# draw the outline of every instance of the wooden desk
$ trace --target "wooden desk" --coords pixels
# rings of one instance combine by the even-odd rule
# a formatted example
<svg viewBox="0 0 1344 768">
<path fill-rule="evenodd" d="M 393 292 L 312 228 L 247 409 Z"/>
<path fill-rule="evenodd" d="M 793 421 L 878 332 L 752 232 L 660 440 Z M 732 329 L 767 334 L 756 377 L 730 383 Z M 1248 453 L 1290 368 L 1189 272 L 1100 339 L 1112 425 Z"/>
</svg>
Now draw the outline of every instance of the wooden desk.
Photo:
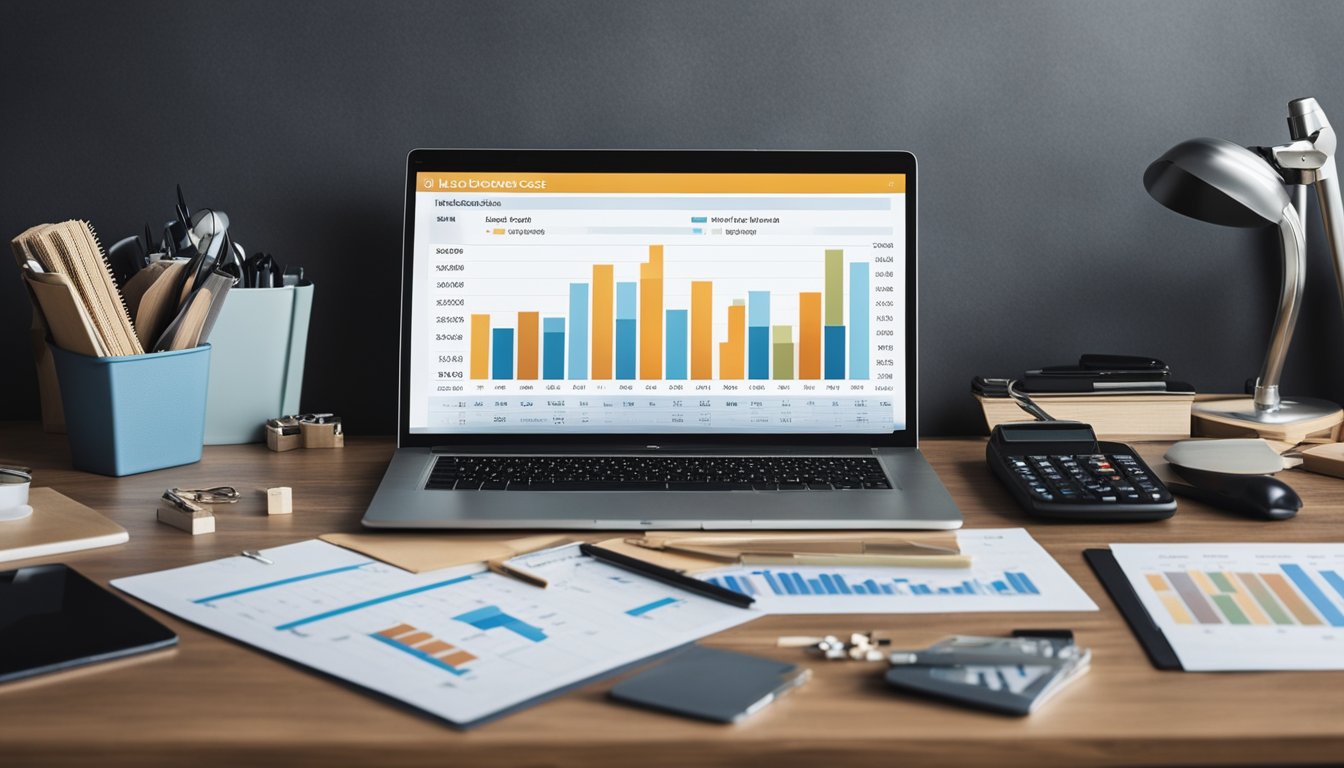
<svg viewBox="0 0 1344 768">
<path fill-rule="evenodd" d="M 1336 762 L 1344 755 L 1344 673 L 1197 674 L 1155 671 L 1081 556 L 1083 548 L 1121 541 L 1337 541 L 1344 537 L 1344 481 L 1293 471 L 1287 477 L 1307 502 L 1295 520 L 1270 524 L 1238 519 L 1186 502 L 1171 522 L 1127 525 L 1030 525 L 1030 530 L 1100 606 L 1096 613 L 904 615 L 765 618 L 707 639 L 706 643 L 810 664 L 816 675 L 809 684 L 739 727 L 721 727 L 622 707 L 606 701 L 604 682 L 465 733 L 151 610 L 182 636 L 177 650 L 0 687 L 0 762 L 7 766 L 96 762 L 105 765 L 401 765 L 784 766 L 978 764 L 1047 766 Z M 116 480 L 71 471 L 63 438 L 42 435 L 34 425 L 0 426 L 0 458 L 34 466 L 38 480 L 116 519 L 132 534 L 129 544 L 58 557 L 99 581 L 289 543 L 331 531 L 354 530 L 392 451 L 391 440 L 350 439 L 345 449 L 270 453 L 261 446 L 212 447 L 200 464 Z M 1095 653 L 1091 672 L 1029 719 L 1014 719 L 896 695 L 879 683 L 877 665 L 809 660 L 799 651 L 773 648 L 781 634 L 840 634 L 875 629 L 892 634 L 900 646 L 919 646 L 951 633 L 1000 634 L 1017 627 L 1069 627 Z M 984 465 L 982 440 L 927 440 L 924 450 L 964 512 L 967 527 L 1014 527 L 1026 522 Z M 193 537 L 154 522 L 155 499 L 167 486 L 204 487 L 232 483 L 247 495 L 237 505 L 216 508 L 218 533 Z M 292 485 L 294 516 L 267 518 L 259 487 Z M 1163 446 L 1143 446 L 1141 452 L 1154 459 Z"/>
</svg>

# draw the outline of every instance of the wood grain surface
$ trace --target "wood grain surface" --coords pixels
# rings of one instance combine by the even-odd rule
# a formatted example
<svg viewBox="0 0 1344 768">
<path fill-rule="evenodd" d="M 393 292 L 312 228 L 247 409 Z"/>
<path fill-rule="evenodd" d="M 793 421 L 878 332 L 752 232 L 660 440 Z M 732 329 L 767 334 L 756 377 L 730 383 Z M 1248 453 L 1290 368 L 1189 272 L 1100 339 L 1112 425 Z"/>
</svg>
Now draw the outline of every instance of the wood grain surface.
<svg viewBox="0 0 1344 768">
<path fill-rule="evenodd" d="M 978 614 L 767 617 L 709 638 L 705 643 L 810 665 L 813 681 L 740 726 L 717 726 L 619 706 L 604 698 L 610 679 L 467 732 L 148 609 L 182 636 L 176 650 L 0 687 L 0 765 L 286 765 L 639 766 L 1025 765 L 1029 766 L 1334 763 L 1344 758 L 1344 673 L 1163 673 L 1154 669 L 1082 557 L 1082 549 L 1114 542 L 1344 541 L 1344 481 L 1294 470 L 1282 475 L 1307 501 L 1297 519 L 1273 523 L 1239 519 L 1184 500 L 1172 521 L 1124 526 L 1028 523 L 986 469 L 983 439 L 925 441 L 925 452 L 961 507 L 968 527 L 1027 527 L 1101 608 L 1095 613 Z M 334 531 L 354 531 L 393 450 L 392 440 L 350 439 L 344 449 L 273 453 L 258 445 L 207 447 L 199 464 L 117 479 L 71 471 L 64 439 L 27 424 L 0 426 L 0 459 L 34 466 L 36 485 L 52 487 L 106 514 L 128 529 L 131 539 L 124 545 L 40 560 L 66 562 L 99 582 L 297 541 Z M 1001 634 L 1020 627 L 1070 627 L 1094 653 L 1092 671 L 1034 715 L 1019 720 L 893 693 L 880 683 L 880 665 L 815 660 L 796 649 L 775 649 L 776 636 L 876 630 L 891 635 L 899 646 L 920 646 L 952 633 Z M 166 487 L 206 487 L 232 484 L 245 494 L 235 506 L 216 506 L 217 533 L 193 537 L 154 521 L 155 501 Z M 267 517 L 263 489 L 278 485 L 293 487 L 294 514 Z M 1152 461 L 1165 445 L 1136 446 Z"/>
</svg>

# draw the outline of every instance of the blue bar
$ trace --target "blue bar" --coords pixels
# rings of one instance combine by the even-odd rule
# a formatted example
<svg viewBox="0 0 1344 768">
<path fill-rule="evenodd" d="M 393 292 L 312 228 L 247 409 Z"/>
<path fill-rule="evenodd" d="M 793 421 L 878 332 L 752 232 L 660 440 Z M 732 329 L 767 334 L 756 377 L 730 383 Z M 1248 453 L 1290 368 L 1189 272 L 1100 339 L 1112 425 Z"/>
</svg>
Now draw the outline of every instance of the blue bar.
<svg viewBox="0 0 1344 768">
<path fill-rule="evenodd" d="M 569 332 L 568 365 L 570 379 L 588 379 L 588 373 L 589 285 L 585 283 L 571 283 L 569 297 Z"/>
<path fill-rule="evenodd" d="M 707 223 L 707 216 L 691 216 L 691 223 Z"/>
<path fill-rule="evenodd" d="M 496 628 L 503 628 L 533 642 L 540 642 L 546 639 L 545 632 L 541 629 L 505 613 L 495 605 L 489 605 L 457 616 L 453 619 L 467 623 L 483 631 Z"/>
<path fill-rule="evenodd" d="M 818 578 L 812 578 L 807 580 L 808 585 L 810 586 L 813 594 L 825 594 L 828 590 Z"/>
<path fill-rule="evenodd" d="M 937 594 L 948 594 L 952 592 L 946 587 L 941 587 L 937 589 Z"/>
<path fill-rule="evenodd" d="M 992 586 L 1000 593 L 1009 591 L 1009 588 L 1005 582 L 1000 580 L 992 582 Z"/>
<path fill-rule="evenodd" d="M 836 584 L 841 594 L 850 594 L 850 587 L 846 583 L 842 575 L 838 574 L 833 574 L 832 577 Z"/>
<path fill-rule="evenodd" d="M 722 582 L 716 577 L 710 577 L 705 580 L 708 582 L 716 585 L 717 586 L 724 586 Z"/>
<path fill-rule="evenodd" d="M 616 286 L 617 292 L 616 298 L 615 349 L 615 379 L 631 380 L 636 378 L 637 346 L 637 282 L 618 282 Z"/>
<path fill-rule="evenodd" d="M 370 637 L 398 650 L 411 655 L 423 661 L 447 671 L 456 676 L 462 676 L 468 672 L 465 670 L 461 670 L 446 663 L 441 660 L 415 648 L 401 643 L 393 639 L 377 634 L 369 634 Z"/>
<path fill-rule="evenodd" d="M 358 610 L 374 605 L 395 600 L 412 595 L 436 589 L 469 580 L 473 577 L 468 575 L 415 588 L 349 605 L 277 626 L 276 630 L 282 631 Z"/>
<path fill-rule="evenodd" d="M 979 590 L 969 581 L 963 581 L 963 586 L 968 594 L 976 594 Z"/>
<path fill-rule="evenodd" d="M 869 594 L 878 594 L 882 592 L 874 580 L 869 579 L 862 582 Z"/>
<path fill-rule="evenodd" d="M 923 594 L 925 595 L 933 593 L 931 589 L 926 585 L 919 584 L 921 585 L 912 585 L 912 589 L 915 594 Z"/>
<path fill-rule="evenodd" d="M 626 611 L 627 615 L 634 616 L 640 616 L 661 607 L 679 602 L 677 598 L 670 597 L 666 597 L 635 608 Z M 733 578 L 730 575 L 729 580 Z"/>
<path fill-rule="evenodd" d="M 834 578 L 828 574 L 821 574 L 819 577 L 824 589 L 824 593 L 834 595 L 839 593 L 838 587 L 835 583 Z"/>
<path fill-rule="evenodd" d="M 769 379 L 770 339 L 769 334 L 770 312 L 770 293 L 766 291 L 748 291 L 748 379 Z"/>
<path fill-rule="evenodd" d="M 687 380 L 688 310 L 681 310 L 665 310 L 665 330 L 666 336 L 664 373 L 668 380 Z"/>
<path fill-rule="evenodd" d="M 779 595 L 790 593 L 787 589 L 783 588 L 770 571 L 765 572 L 757 572 L 758 574 L 763 576 L 774 594 Z"/>
<path fill-rule="evenodd" d="M 951 592 L 957 594 L 967 594 L 967 589 L 963 586 L 956 586 L 951 589 Z M 946 588 L 942 588 L 938 591 L 944 592 Z"/>
<path fill-rule="evenodd" d="M 250 587 L 239 589 L 194 600 L 194 604 L 203 604 L 222 599 L 292 583 L 353 570 L 369 565 L 371 561 L 367 561 L 359 564 L 331 569 L 269 582 Z"/>
<path fill-rule="evenodd" d="M 845 326 L 824 326 L 824 379 L 844 379 L 845 349 Z"/>
<path fill-rule="evenodd" d="M 1342 578 L 1334 571 L 1321 571 L 1322 575 L 1337 593 L 1344 598 L 1344 578 Z"/>
<path fill-rule="evenodd" d="M 1028 593 L 1016 574 L 1012 572 L 1005 572 L 1005 575 L 1011 585 L 1016 592 L 1024 594 Z"/>
<path fill-rule="evenodd" d="M 501 380 L 513 379 L 514 344 L 514 329 L 508 328 L 497 328 L 492 330 L 492 337 L 493 341 L 491 353 L 492 379 Z"/>
<path fill-rule="evenodd" d="M 1295 564 L 1282 564 L 1281 569 L 1285 572 L 1298 588 L 1312 603 L 1330 625 L 1336 627 L 1344 626 L 1344 615 L 1328 598 L 1310 578 L 1302 568 Z"/>
<path fill-rule="evenodd" d="M 564 318 L 543 318 L 543 379 L 564 379 L 564 360 L 565 350 L 564 337 L 565 322 Z"/>
<path fill-rule="evenodd" d="M 787 576 L 781 578 L 780 583 L 776 583 L 774 576 L 767 572 L 766 575 L 767 581 L 770 583 L 776 594 L 785 594 L 792 595 L 797 593 L 791 581 Z M 781 584 L 783 588 L 782 593 L 780 589 Z"/>
<path fill-rule="evenodd" d="M 786 578 L 791 578 L 796 592 L 803 595 L 811 594 L 807 585 L 801 576 L 795 573 L 790 573 L 788 574 L 784 574 Z"/>
<path fill-rule="evenodd" d="M 1031 594 L 1039 594 L 1039 590 L 1033 584 L 1026 574 L 1022 573 L 1018 573 L 1017 575 L 1021 583 L 1027 592 Z"/>
<path fill-rule="evenodd" d="M 893 594 L 893 589 L 891 585 L 887 584 L 883 584 L 881 587 L 883 594 Z"/>
<path fill-rule="evenodd" d="M 869 264 L 864 262 L 850 263 L 849 332 L 850 380 L 864 380 L 869 378 L 870 343 L 869 334 L 870 307 L 869 286 Z"/>
<path fill-rule="evenodd" d="M 866 594 L 866 591 L 862 585 L 854 585 L 852 588 L 852 592 L 858 595 L 862 595 Z"/>
</svg>

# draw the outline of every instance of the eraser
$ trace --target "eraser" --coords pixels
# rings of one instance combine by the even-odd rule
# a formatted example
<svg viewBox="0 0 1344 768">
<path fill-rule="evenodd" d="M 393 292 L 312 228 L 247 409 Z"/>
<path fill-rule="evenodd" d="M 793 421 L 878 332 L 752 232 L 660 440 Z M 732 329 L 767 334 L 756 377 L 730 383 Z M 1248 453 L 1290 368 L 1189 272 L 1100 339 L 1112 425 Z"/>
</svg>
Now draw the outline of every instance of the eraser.
<svg viewBox="0 0 1344 768">
<path fill-rule="evenodd" d="M 292 489 L 289 487 L 275 487 L 267 490 L 267 511 L 268 515 L 292 514 Z"/>
</svg>

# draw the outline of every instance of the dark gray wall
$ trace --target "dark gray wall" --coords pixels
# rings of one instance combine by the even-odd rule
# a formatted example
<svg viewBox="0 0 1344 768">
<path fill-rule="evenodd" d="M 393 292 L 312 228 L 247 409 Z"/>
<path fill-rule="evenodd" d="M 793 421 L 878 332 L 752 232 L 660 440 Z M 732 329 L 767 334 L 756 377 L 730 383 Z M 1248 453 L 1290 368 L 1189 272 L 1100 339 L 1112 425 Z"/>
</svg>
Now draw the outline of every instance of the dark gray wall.
<svg viewBox="0 0 1344 768">
<path fill-rule="evenodd" d="M 1204 391 L 1234 391 L 1259 369 L 1278 288 L 1276 244 L 1268 232 L 1216 228 L 1171 214 L 1147 198 L 1140 181 L 1145 165 L 1179 139 L 1209 134 L 1256 145 L 1286 141 L 1286 102 L 1312 94 L 1344 124 L 1344 7 L 1335 2 L 749 2 L 382 2 L 76 3 L 47 0 L 0 6 L 0 101 L 5 110 L 0 169 L 0 235 L 7 239 L 33 223 L 72 217 L 90 218 L 106 244 L 170 216 L 174 183 L 183 182 L 192 203 L 226 209 L 243 243 L 305 266 L 318 285 L 302 406 L 341 413 L 354 433 L 394 432 L 403 160 L 416 146 L 811 148 L 900 148 L 920 157 L 921 432 L 968 435 L 983 428 L 967 387 L 971 377 L 1069 361 L 1085 350 L 1158 355 Z M 1344 399 L 1343 320 L 1313 203 L 1309 294 L 1284 381 L 1285 392 Z M 0 258 L 0 419 L 35 419 L 39 413 L 27 345 L 28 304 L 11 260 Z"/>
</svg>

